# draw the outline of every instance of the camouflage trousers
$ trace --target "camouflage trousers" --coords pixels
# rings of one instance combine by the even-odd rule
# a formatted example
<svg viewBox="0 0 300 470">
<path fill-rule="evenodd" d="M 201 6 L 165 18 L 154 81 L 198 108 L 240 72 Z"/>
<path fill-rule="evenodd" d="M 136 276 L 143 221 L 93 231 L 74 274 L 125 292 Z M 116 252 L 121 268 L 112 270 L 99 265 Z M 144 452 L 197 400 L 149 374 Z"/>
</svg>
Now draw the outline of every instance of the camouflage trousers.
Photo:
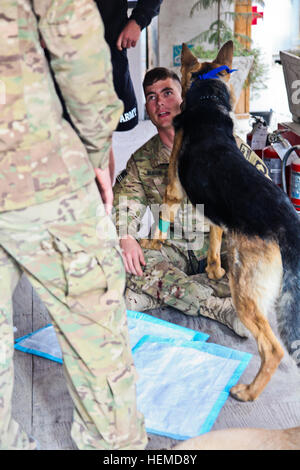
<svg viewBox="0 0 300 470">
<path fill-rule="evenodd" d="M 108 449 L 144 449 L 147 442 L 143 417 L 136 409 L 136 376 L 129 342 L 124 298 L 125 274 L 115 228 L 110 219 L 105 214 L 95 183 L 67 196 L 23 210 L 0 213 L 0 280 L 1 286 L 0 309 L 0 449 L 31 449 L 36 446 L 21 429 L 11 415 L 11 404 L 13 384 L 13 331 L 12 294 L 21 274 L 25 273 L 49 311 L 63 354 L 64 370 L 70 394 L 74 402 L 74 414 L 71 434 L 79 450 Z"/>
<path fill-rule="evenodd" d="M 233 330 L 240 336 L 247 337 L 249 333 L 237 316 L 230 295 L 230 290 L 227 278 L 217 281 L 210 280 L 205 273 L 191 275 L 191 266 L 188 254 L 176 248 L 165 244 L 160 251 L 144 249 L 144 254 L 146 265 L 143 269 L 143 276 L 127 275 L 125 298 L 127 308 L 131 310 L 144 311 L 166 305 L 173 307 L 191 316 L 203 315 L 224 324 Z"/>
</svg>

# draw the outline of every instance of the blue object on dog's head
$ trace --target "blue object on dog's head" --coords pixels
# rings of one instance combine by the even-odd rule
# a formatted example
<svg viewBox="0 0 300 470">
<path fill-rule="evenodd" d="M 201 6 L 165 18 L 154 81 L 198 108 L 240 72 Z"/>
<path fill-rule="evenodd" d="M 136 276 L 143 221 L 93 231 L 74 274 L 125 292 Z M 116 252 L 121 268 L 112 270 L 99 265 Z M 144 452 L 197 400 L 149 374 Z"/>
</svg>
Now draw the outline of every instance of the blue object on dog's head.
<svg viewBox="0 0 300 470">
<path fill-rule="evenodd" d="M 208 79 L 217 78 L 218 73 L 224 70 L 229 74 L 230 74 L 235 71 L 239 70 L 237 69 L 230 69 L 228 66 L 224 65 L 223 65 L 208 72 L 204 74 L 199 74 L 198 77 L 200 80 L 204 80 Z"/>
</svg>

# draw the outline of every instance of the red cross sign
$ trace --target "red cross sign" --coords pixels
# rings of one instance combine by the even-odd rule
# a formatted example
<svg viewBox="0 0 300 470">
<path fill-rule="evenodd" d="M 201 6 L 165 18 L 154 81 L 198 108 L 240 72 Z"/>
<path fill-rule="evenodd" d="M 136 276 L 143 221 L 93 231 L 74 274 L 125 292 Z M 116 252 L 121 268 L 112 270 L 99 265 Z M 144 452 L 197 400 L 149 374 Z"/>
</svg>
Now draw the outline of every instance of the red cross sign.
<svg viewBox="0 0 300 470">
<path fill-rule="evenodd" d="M 257 23 L 257 19 L 261 18 L 262 20 L 263 16 L 263 12 L 258 12 L 257 10 L 257 6 L 253 6 L 252 9 L 252 20 L 251 24 L 254 25 L 258 24 Z"/>
</svg>

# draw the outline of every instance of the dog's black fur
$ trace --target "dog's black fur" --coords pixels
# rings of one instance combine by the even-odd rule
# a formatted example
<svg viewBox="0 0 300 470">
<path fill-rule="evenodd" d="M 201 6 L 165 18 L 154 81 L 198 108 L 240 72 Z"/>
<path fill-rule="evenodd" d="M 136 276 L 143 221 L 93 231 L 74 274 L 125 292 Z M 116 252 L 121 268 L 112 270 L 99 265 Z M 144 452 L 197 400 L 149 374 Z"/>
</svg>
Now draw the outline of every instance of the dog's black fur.
<svg viewBox="0 0 300 470">
<path fill-rule="evenodd" d="M 249 237 L 258 236 L 267 241 L 274 241 L 279 245 L 282 257 L 283 271 L 282 291 L 277 308 L 279 327 L 282 339 L 290 353 L 295 349 L 295 341 L 300 341 L 300 220 L 287 195 L 277 186 L 263 175 L 250 163 L 246 160 L 236 144 L 233 134 L 233 124 L 230 114 L 231 108 L 228 88 L 222 80 L 216 79 L 201 80 L 194 77 L 194 81 L 187 93 L 183 112 L 174 119 L 175 130 L 184 129 L 183 143 L 178 164 L 179 179 L 189 198 L 193 204 L 204 204 L 205 215 L 215 224 L 225 228 L 232 232 L 240 233 Z"/>
</svg>

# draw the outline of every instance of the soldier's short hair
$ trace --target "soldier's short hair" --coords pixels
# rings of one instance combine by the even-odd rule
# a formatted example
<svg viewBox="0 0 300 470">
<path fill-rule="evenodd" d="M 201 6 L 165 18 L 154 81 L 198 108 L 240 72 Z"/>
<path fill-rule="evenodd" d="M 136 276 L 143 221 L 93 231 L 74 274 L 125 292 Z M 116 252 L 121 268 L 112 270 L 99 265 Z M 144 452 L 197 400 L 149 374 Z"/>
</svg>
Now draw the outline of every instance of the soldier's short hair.
<svg viewBox="0 0 300 470">
<path fill-rule="evenodd" d="M 179 78 L 177 74 L 171 70 L 164 67 L 156 67 L 146 72 L 143 82 L 143 88 L 145 93 L 146 86 L 147 87 L 160 80 L 165 80 L 169 78 L 173 79 L 173 80 L 178 82 L 181 87 L 181 83 Z"/>
</svg>

